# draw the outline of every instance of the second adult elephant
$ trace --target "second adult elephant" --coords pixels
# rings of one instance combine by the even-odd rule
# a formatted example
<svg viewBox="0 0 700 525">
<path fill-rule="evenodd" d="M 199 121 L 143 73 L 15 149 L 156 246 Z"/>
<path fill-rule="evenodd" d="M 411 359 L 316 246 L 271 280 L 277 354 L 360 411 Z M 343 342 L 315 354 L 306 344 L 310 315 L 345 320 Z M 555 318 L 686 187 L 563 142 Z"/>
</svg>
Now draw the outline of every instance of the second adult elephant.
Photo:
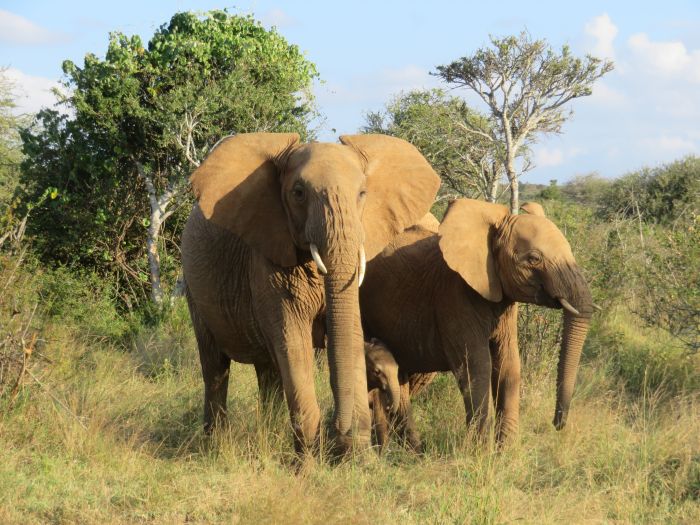
<svg viewBox="0 0 700 525">
<path fill-rule="evenodd" d="M 255 365 L 261 391 L 274 390 L 280 380 L 290 412 L 297 450 L 313 448 L 319 432 L 320 413 L 314 388 L 312 327 L 325 323 L 331 384 L 335 406 L 333 424 L 338 447 L 345 452 L 353 442 L 368 443 L 370 426 L 358 292 L 366 259 L 371 259 L 396 235 L 427 212 L 437 190 L 440 180 L 417 150 L 405 141 L 382 135 L 342 136 L 340 144 L 314 143 L 301 145 L 297 134 L 253 133 L 229 137 L 216 146 L 190 179 L 198 199 L 182 234 L 182 256 L 188 302 L 197 338 L 205 390 L 204 423 L 209 430 L 225 412 L 231 360 Z"/>
<path fill-rule="evenodd" d="M 565 238 L 537 204 L 523 205 L 529 213 L 512 216 L 504 206 L 467 199 L 459 199 L 451 203 L 436 233 L 421 225 L 409 228 L 368 265 L 366 279 L 360 293 L 363 326 L 367 337 L 378 337 L 391 349 L 402 374 L 442 371 L 452 371 L 458 382 L 464 401 L 468 423 L 474 421 L 483 436 L 487 431 L 492 398 L 496 406 L 498 440 L 502 440 L 517 432 L 519 412 L 520 364 L 517 342 L 517 301 L 564 309 L 564 329 L 559 358 L 554 424 L 558 430 L 565 425 L 574 386 L 579 360 L 593 308 L 590 291 Z"/>
</svg>

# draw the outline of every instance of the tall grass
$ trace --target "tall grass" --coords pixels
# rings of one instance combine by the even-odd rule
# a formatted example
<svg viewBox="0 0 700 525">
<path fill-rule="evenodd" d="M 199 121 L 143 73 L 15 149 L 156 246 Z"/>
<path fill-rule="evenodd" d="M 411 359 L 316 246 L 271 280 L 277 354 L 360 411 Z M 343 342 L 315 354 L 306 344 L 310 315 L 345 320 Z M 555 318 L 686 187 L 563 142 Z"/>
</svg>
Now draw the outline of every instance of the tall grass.
<svg viewBox="0 0 700 525">
<path fill-rule="evenodd" d="M 700 354 L 690 352 L 667 330 L 652 326 L 634 312 L 635 298 L 621 292 L 626 284 L 616 264 L 632 259 L 618 247 L 605 253 L 599 248 L 609 239 L 610 226 L 587 224 L 590 217 L 564 207 L 551 214 L 566 232 L 594 287 L 594 296 L 607 310 L 595 315 L 584 353 L 568 425 L 559 433 L 552 426 L 561 313 L 536 307 L 521 307 L 520 333 L 523 373 L 520 434 L 516 441 L 501 450 L 475 447 L 465 427 L 463 402 L 451 375 L 441 375 L 414 403 L 414 415 L 424 440 L 425 454 L 417 457 L 393 441 L 381 458 L 373 453 L 333 465 L 325 453 L 301 466 L 294 456 L 286 406 L 263 410 L 257 401 L 257 384 L 253 367 L 232 364 L 227 426 L 211 437 L 202 434 L 202 384 L 194 338 L 185 305 L 181 300 L 156 317 L 119 313 L 111 289 L 97 278 L 61 269 L 46 271 L 26 256 L 0 254 L 0 365 L 0 384 L 0 523 L 416 523 L 700 523 Z M 322 411 L 328 420 L 333 405 L 324 357 L 317 362 L 316 386 Z M 34 348 L 15 394 L 10 395 L 28 344 L 36 333 Z"/>
<path fill-rule="evenodd" d="M 42 350 L 48 360 L 33 371 L 51 394 L 29 381 L 13 407 L 0 418 L 0 523 L 209 523 L 213 522 L 252 523 L 469 523 L 652 522 L 696 523 L 700 521 L 700 407 L 696 390 L 682 382 L 671 396 L 664 393 L 665 383 L 647 380 L 634 395 L 604 353 L 588 353 L 567 429 L 557 433 L 551 425 L 554 403 L 554 375 L 531 365 L 525 369 L 520 438 L 504 450 L 477 450 L 466 437 L 462 400 L 451 376 L 443 375 L 415 403 L 415 415 L 427 449 L 421 458 L 393 443 L 381 459 L 371 456 L 333 466 L 322 457 L 297 473 L 285 408 L 266 413 L 258 406 L 256 379 L 252 367 L 233 364 L 229 400 L 229 426 L 210 438 L 201 431 L 202 386 L 195 348 L 184 305 L 178 303 L 161 323 L 113 340 L 80 338 L 50 316 L 42 328 L 48 339 Z M 318 363 L 317 383 L 322 410 L 330 411 L 332 403 L 324 360 Z"/>
</svg>

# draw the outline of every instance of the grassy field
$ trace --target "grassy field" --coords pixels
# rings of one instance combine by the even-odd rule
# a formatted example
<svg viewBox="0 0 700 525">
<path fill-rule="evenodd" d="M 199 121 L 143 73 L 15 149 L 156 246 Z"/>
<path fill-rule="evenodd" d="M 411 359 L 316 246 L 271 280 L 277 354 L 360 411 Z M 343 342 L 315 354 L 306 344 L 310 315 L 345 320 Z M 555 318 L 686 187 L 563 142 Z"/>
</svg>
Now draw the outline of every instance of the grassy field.
<svg viewBox="0 0 700 525">
<path fill-rule="evenodd" d="M 372 454 L 334 466 L 321 458 L 296 475 L 286 408 L 272 414 L 260 412 L 253 368 L 234 364 L 229 397 L 230 427 L 209 439 L 201 431 L 202 388 L 194 341 L 184 303 L 178 303 L 156 323 L 131 322 L 117 315 L 94 285 L 77 286 L 68 273 L 47 274 L 14 257 L 4 257 L 1 270 L 3 337 L 2 355 L 5 379 L 18 372 L 10 354 L 39 334 L 21 386 L 13 397 L 8 383 L 0 400 L 0 523 L 212 523 L 536 523 L 700 523 L 700 367 L 696 355 L 684 353 L 664 333 L 643 327 L 626 309 L 614 309 L 596 318 L 586 349 L 568 427 L 557 433 L 552 426 L 556 346 L 530 350 L 525 364 L 520 439 L 503 451 L 475 450 L 466 435 L 463 406 L 452 377 L 443 375 L 416 403 L 416 416 L 427 450 L 420 458 L 393 444 L 382 458 Z M 323 412 L 333 407 L 323 359 L 316 378 Z M 533 309 L 535 322 L 545 322 L 547 312 Z M 67 296 L 65 290 L 74 288 L 83 291 Z"/>
</svg>

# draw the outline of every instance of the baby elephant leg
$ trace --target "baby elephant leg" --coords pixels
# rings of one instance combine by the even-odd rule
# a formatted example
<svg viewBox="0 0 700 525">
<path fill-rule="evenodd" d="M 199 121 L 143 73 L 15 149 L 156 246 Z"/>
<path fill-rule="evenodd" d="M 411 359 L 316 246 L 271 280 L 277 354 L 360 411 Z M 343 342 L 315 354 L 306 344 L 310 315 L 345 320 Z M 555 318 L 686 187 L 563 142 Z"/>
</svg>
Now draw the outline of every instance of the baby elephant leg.
<svg viewBox="0 0 700 525">
<path fill-rule="evenodd" d="M 393 419 L 394 425 L 398 435 L 402 437 L 405 446 L 411 450 L 419 454 L 423 452 L 423 448 L 420 435 L 416 427 L 412 414 L 412 409 L 410 397 L 410 384 L 407 380 L 401 383 L 401 391 L 400 404 L 397 412 Z"/>
<path fill-rule="evenodd" d="M 379 389 L 375 388 L 368 393 L 368 399 L 371 410 L 373 434 L 380 453 L 384 450 L 389 440 L 389 422 L 387 418 L 385 402 Z"/>
</svg>

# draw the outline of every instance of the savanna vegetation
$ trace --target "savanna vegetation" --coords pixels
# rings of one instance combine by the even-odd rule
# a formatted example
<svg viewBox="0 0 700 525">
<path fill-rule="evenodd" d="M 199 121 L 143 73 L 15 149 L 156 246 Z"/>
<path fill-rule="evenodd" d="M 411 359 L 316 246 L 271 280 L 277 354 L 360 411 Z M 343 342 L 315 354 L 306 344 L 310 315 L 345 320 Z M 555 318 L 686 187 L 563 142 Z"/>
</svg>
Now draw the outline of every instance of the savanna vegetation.
<svg viewBox="0 0 700 525">
<path fill-rule="evenodd" d="M 208 438 L 202 431 L 202 383 L 193 332 L 184 300 L 175 293 L 178 269 L 177 234 L 191 202 L 183 188 L 186 175 L 221 134 L 262 129 L 298 130 L 312 137 L 313 100 L 302 92 L 316 75 L 315 67 L 276 33 L 266 31 L 251 19 L 216 13 L 201 17 L 180 13 L 158 31 L 147 47 L 134 38 L 113 34 L 105 60 L 89 55 L 83 67 L 66 63 L 68 115 L 46 109 L 31 123 L 12 114 L 12 85 L 0 84 L 0 523 L 465 523 L 700 522 L 700 158 L 690 157 L 609 179 L 588 175 L 541 187 L 520 185 L 521 200 L 538 200 L 567 237 L 602 310 L 594 315 L 567 427 L 559 433 L 551 426 L 561 316 L 557 312 L 531 306 L 521 307 L 519 329 L 523 377 L 520 437 L 503 450 L 477 449 L 465 431 L 462 399 L 451 377 L 442 374 L 415 402 L 414 414 L 427 451 L 418 457 L 394 441 L 380 459 L 371 454 L 333 465 L 324 454 L 298 473 L 285 406 L 271 412 L 259 408 L 254 368 L 234 363 L 229 396 L 229 427 Z M 373 123 L 392 133 L 412 133 L 438 171 L 456 169 L 458 157 L 442 158 L 418 125 L 432 105 L 447 108 L 434 127 L 447 129 L 449 114 L 487 128 L 488 118 L 439 93 L 420 94 L 391 110 L 401 118 Z M 156 200 L 175 187 L 153 245 L 148 245 L 153 195 Z M 333 409 L 325 356 L 318 357 L 316 380 L 322 411 Z M 161 292 L 158 299 L 148 250 L 155 244 L 160 261 Z M 482 190 L 444 178 L 442 194 Z M 173 48 L 191 50 L 185 65 L 174 59 Z M 211 68 L 206 83 L 188 69 Z M 273 115 L 261 100 L 280 103 Z M 223 75 L 217 60 L 233 66 Z"/>
</svg>

